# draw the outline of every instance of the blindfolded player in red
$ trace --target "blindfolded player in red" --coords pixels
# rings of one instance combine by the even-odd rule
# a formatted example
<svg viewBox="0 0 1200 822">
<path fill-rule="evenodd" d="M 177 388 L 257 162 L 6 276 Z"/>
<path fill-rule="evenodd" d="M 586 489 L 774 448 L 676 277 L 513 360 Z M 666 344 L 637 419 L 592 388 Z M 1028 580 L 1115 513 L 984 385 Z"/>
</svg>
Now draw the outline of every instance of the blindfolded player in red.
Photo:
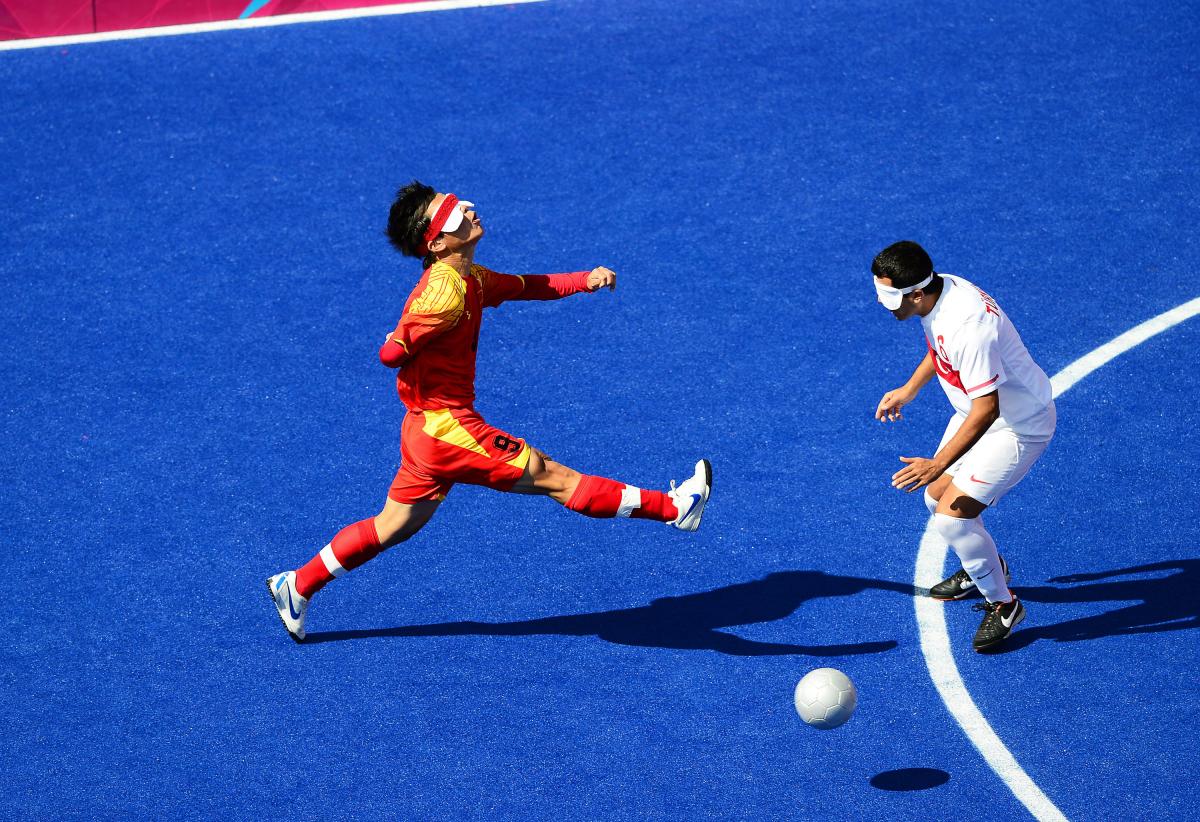
<svg viewBox="0 0 1200 822">
<path fill-rule="evenodd" d="M 423 258 L 427 267 L 405 304 L 400 321 L 379 350 L 382 363 L 397 370 L 397 389 L 407 412 L 402 425 L 401 462 L 381 514 L 345 527 L 303 567 L 272 576 L 267 583 L 283 623 L 294 641 L 304 640 L 306 610 L 313 595 L 334 578 L 369 561 L 384 550 L 413 536 L 428 522 L 455 483 L 469 483 L 502 491 L 549 496 L 573 511 L 596 518 L 629 517 L 655 520 L 685 531 L 697 530 L 711 489 L 711 465 L 700 459 L 692 476 L 667 492 L 645 490 L 603 477 L 584 475 L 549 458 L 522 439 L 489 425 L 474 409 L 476 352 L 483 310 L 510 300 L 549 300 L 616 287 L 616 274 L 607 268 L 564 274 L 513 276 L 492 271 L 473 262 L 476 245 L 485 232 L 472 204 L 414 181 L 399 192 L 389 215 L 388 236 L 394 246 L 407 256 Z"/>
</svg>

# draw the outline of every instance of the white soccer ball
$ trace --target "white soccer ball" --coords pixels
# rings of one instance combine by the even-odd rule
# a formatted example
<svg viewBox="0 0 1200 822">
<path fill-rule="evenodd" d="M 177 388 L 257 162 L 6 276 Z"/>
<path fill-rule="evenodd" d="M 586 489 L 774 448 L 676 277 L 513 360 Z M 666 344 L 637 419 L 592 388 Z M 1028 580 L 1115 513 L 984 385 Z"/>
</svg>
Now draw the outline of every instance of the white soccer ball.
<svg viewBox="0 0 1200 822">
<path fill-rule="evenodd" d="M 857 704 L 857 691 L 851 680 L 841 671 L 830 668 L 819 668 L 809 672 L 796 684 L 794 695 L 794 702 L 797 713 L 810 726 L 824 730 L 835 728 L 846 722 L 854 712 Z"/>
</svg>

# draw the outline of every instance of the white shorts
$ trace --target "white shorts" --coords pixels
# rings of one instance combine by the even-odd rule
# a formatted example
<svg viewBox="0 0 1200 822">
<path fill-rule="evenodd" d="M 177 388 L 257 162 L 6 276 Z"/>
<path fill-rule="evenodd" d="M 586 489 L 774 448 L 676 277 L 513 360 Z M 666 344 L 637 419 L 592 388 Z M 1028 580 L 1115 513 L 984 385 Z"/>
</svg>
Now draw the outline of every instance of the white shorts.
<svg viewBox="0 0 1200 822">
<path fill-rule="evenodd" d="M 954 485 L 969 496 L 986 505 L 992 506 L 1021 481 L 1049 444 L 1049 440 L 1033 441 L 1018 435 L 1010 430 L 987 433 L 964 455 L 945 472 L 954 479 Z M 955 414 L 949 422 L 938 448 L 939 452 L 956 433 L 966 418 Z"/>
</svg>

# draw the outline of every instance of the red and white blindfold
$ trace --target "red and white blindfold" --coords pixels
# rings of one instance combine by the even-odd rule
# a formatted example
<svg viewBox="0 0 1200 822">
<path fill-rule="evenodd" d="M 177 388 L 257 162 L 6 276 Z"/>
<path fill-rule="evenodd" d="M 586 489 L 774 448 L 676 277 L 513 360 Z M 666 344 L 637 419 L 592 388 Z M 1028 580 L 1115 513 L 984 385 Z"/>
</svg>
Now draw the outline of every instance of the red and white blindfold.
<svg viewBox="0 0 1200 822">
<path fill-rule="evenodd" d="M 926 278 L 917 284 L 904 288 L 896 288 L 882 284 L 878 278 L 874 279 L 875 288 L 877 292 L 879 302 L 886 308 L 893 311 L 900 307 L 904 295 L 919 289 L 923 289 L 930 284 L 933 278 L 933 272 Z"/>
<path fill-rule="evenodd" d="M 428 253 L 429 244 L 441 233 L 452 233 L 460 227 L 464 219 L 464 212 L 460 206 L 468 208 L 473 207 L 474 203 L 467 201 L 460 201 L 454 194 L 448 194 L 443 200 L 431 220 L 430 224 L 423 237 L 421 252 Z"/>
</svg>

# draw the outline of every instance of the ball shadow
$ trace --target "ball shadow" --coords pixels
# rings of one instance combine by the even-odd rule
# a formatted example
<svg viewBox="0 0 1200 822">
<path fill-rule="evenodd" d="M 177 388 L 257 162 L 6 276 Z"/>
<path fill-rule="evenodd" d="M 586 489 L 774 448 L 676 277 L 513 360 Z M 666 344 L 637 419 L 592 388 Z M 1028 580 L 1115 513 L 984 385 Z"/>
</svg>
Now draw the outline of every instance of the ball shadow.
<svg viewBox="0 0 1200 822">
<path fill-rule="evenodd" d="M 950 781 L 950 774 L 943 770 L 934 768 L 914 767 L 881 772 L 872 777 L 868 782 L 871 786 L 881 790 L 899 792 L 925 790 L 940 786 Z"/>
</svg>

